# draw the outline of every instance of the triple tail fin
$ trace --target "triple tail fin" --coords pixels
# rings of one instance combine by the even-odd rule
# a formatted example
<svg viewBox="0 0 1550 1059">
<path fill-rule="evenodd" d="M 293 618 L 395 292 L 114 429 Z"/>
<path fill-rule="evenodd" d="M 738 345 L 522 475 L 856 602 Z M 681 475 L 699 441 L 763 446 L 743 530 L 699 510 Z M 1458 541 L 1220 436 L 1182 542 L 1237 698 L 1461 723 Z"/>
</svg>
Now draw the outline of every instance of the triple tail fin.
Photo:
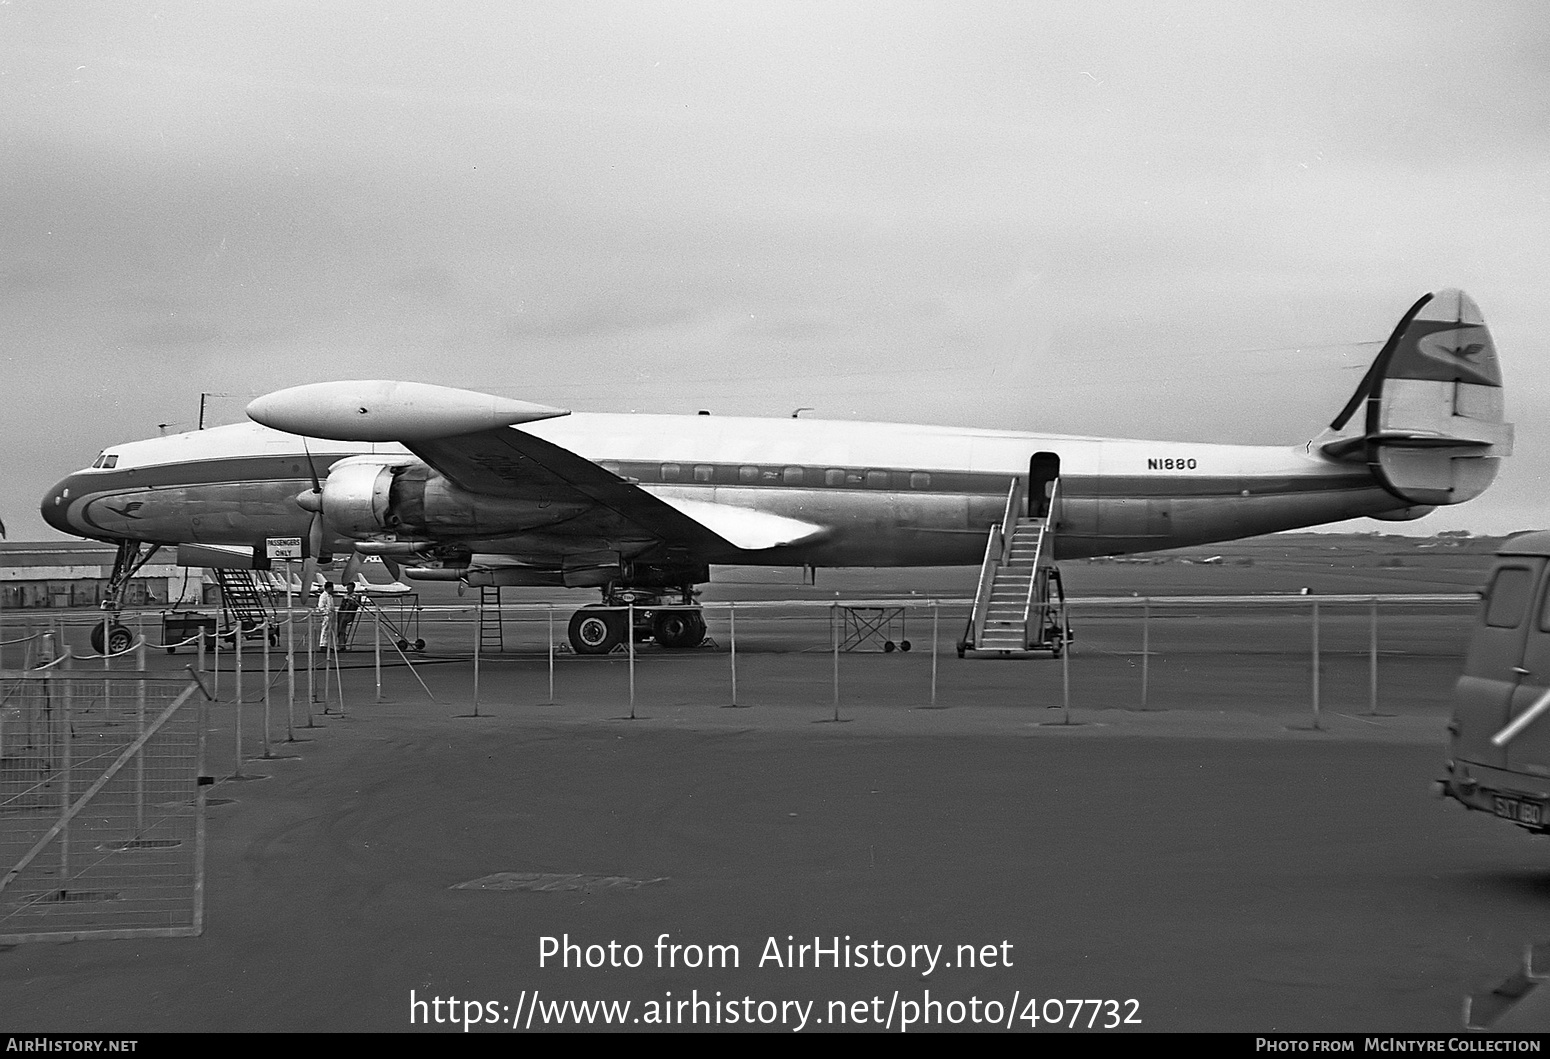
<svg viewBox="0 0 1550 1059">
<path fill-rule="evenodd" d="M 1513 427 L 1504 418 L 1502 374 L 1494 344 L 1474 300 L 1458 289 L 1446 289 L 1421 297 L 1403 317 L 1319 445 L 1324 454 L 1342 461 L 1365 463 L 1382 486 L 1400 500 L 1413 505 L 1457 504 L 1480 495 L 1495 478 L 1501 458 L 1512 453 Z M 1364 406 L 1363 433 L 1327 440 L 1330 434 L 1339 434 Z"/>
</svg>

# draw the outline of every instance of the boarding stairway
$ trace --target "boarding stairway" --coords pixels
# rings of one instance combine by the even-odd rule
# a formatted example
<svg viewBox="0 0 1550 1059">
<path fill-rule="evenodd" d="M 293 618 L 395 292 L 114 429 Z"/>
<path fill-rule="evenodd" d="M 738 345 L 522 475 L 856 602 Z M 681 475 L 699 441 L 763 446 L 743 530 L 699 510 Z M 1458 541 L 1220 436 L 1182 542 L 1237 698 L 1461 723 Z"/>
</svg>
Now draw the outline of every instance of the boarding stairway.
<svg viewBox="0 0 1550 1059">
<path fill-rule="evenodd" d="M 244 569 L 214 568 L 220 588 L 228 639 L 234 635 L 230 630 L 240 629 L 246 638 L 265 628 L 272 614 L 270 597 L 259 586 L 251 571 Z M 271 641 L 275 638 L 271 629 Z"/>
<path fill-rule="evenodd" d="M 1041 654 L 1059 657 L 1069 639 L 1065 617 L 1065 600 L 1058 569 L 1054 563 L 1054 512 L 1058 511 L 1059 478 L 1050 480 L 1047 498 L 1028 496 L 1029 480 L 1018 476 L 1011 485 L 1002 524 L 991 526 L 972 613 L 958 647 L 959 657 L 1030 657 Z"/>
</svg>

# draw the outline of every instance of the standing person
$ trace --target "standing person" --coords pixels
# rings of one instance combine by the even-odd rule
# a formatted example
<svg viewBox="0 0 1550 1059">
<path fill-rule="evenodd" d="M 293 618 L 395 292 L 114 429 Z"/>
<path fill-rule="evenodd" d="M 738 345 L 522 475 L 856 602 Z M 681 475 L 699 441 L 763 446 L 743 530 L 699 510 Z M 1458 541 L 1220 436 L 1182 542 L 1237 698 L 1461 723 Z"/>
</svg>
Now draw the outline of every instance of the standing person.
<svg viewBox="0 0 1550 1059">
<path fill-rule="evenodd" d="M 325 580 L 316 605 L 316 611 L 320 619 L 319 649 L 326 653 L 332 650 L 336 651 L 338 646 L 337 627 L 335 619 L 336 601 L 332 582 Z"/>
<path fill-rule="evenodd" d="M 357 593 L 357 585 L 350 584 L 345 587 L 345 593 L 338 606 L 338 633 L 337 642 L 341 650 L 348 650 L 351 628 L 357 617 L 362 602 Z"/>
</svg>

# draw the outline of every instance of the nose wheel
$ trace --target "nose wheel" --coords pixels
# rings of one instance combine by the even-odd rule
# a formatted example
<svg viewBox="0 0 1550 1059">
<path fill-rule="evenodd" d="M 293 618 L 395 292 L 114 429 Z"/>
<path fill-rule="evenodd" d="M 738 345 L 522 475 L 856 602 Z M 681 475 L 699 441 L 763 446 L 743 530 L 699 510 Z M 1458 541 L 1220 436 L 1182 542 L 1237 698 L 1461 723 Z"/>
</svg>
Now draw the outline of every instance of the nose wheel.
<svg viewBox="0 0 1550 1059">
<path fill-rule="evenodd" d="M 115 622 L 107 623 L 107 633 L 104 639 L 104 622 L 92 625 L 89 637 L 89 642 L 94 652 L 100 654 L 117 654 L 128 650 L 134 642 L 135 638 L 133 631 L 124 625 Z"/>
</svg>

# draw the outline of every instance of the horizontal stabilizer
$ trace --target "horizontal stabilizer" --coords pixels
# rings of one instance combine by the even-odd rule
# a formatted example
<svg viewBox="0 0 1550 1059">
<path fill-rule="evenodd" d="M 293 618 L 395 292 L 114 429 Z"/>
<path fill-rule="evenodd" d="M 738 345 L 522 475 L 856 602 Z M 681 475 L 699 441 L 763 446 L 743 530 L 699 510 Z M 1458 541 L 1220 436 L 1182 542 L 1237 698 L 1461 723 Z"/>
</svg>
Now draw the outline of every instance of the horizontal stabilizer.
<svg viewBox="0 0 1550 1059">
<path fill-rule="evenodd" d="M 793 544 L 810 539 L 823 531 L 821 526 L 753 509 L 730 505 L 668 497 L 658 498 L 741 550 L 753 551 Z"/>
</svg>

